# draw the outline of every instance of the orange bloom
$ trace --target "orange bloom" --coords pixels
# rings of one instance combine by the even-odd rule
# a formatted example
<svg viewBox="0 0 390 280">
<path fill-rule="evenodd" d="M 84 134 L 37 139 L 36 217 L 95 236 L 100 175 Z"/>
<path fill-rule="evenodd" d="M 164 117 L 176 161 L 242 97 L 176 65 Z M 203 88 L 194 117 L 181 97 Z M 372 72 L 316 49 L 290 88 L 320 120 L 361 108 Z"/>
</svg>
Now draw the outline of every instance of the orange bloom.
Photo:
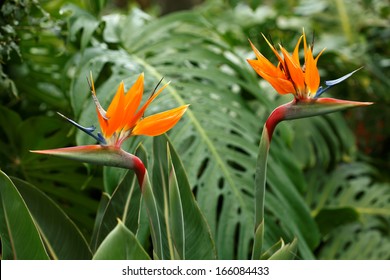
<svg viewBox="0 0 390 280">
<path fill-rule="evenodd" d="M 256 60 L 246 60 L 259 75 L 270 83 L 278 93 L 283 94 L 293 93 L 296 99 L 308 99 L 316 97 L 318 93 L 320 81 L 320 77 L 317 67 L 317 62 L 319 57 L 323 51 L 322 51 L 314 58 L 312 51 L 313 46 L 307 46 L 305 32 L 299 39 L 292 54 L 289 53 L 283 46 L 279 45 L 282 54 L 279 54 L 273 45 L 262 35 L 276 56 L 279 62 L 277 66 L 274 65 L 258 51 L 256 47 L 250 42 L 252 48 L 257 58 Z M 299 59 L 299 46 L 303 38 L 304 52 L 304 63 L 302 66 Z"/>
<path fill-rule="evenodd" d="M 166 84 L 151 95 L 147 101 L 140 108 L 144 89 L 144 76 L 142 73 L 129 90 L 125 94 L 124 87 L 124 83 L 121 82 L 111 103 L 106 112 L 101 106 L 97 98 L 92 76 L 91 77 L 90 87 L 95 104 L 101 131 L 97 136 L 93 134 L 95 127 L 86 128 L 65 117 L 70 122 L 99 141 L 102 145 L 120 147 L 124 140 L 134 135 L 139 135 L 156 136 L 164 133 L 169 130 L 178 122 L 185 112 L 189 105 L 184 105 L 164 112 L 149 116 L 144 117 L 145 111 L 152 101 L 167 87 L 169 83 Z"/>
</svg>

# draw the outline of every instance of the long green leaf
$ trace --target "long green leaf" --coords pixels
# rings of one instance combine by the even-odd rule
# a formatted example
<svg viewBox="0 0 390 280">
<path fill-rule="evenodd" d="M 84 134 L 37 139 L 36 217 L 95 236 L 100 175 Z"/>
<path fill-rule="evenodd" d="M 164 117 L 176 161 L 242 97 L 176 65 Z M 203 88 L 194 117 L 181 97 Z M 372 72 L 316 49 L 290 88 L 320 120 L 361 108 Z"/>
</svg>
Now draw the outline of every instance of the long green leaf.
<svg viewBox="0 0 390 280">
<path fill-rule="evenodd" d="M 92 254 L 84 237 L 71 219 L 65 214 L 61 208 L 42 192 L 32 185 L 25 182 L 19 179 L 12 178 L 13 183 L 21 195 L 25 203 L 35 222 L 49 254 L 52 259 L 70 260 L 71 259 L 91 259 Z"/>
<path fill-rule="evenodd" d="M 47 260 L 49 258 L 33 217 L 26 205 L 22 197 L 15 186 L 5 173 L 0 170 L 0 195 L 1 209 L 0 214 L 2 223 L 0 227 L 2 244 L 7 246 L 3 246 L 3 250 L 11 250 L 9 251 L 3 251 L 2 254 L 4 258 L 26 260 Z"/>
<path fill-rule="evenodd" d="M 158 204 L 154 191 L 149 179 L 148 172 L 146 172 L 145 175 L 144 184 L 142 193 L 147 213 L 149 217 L 151 234 L 153 245 L 153 250 L 155 258 L 162 260 L 171 258 L 169 250 L 166 226 L 164 219 L 164 216 L 161 209 Z"/>
<path fill-rule="evenodd" d="M 171 160 L 171 164 L 169 196 L 169 201 L 172 208 L 170 213 L 171 219 L 175 225 L 172 229 L 172 234 L 177 250 L 183 259 L 216 259 L 216 251 L 209 227 L 201 211 L 198 206 L 189 184 L 186 172 L 179 156 L 170 142 L 165 136 L 161 136 L 155 141 L 160 141 L 167 142 L 168 146 L 167 152 L 168 156 Z"/>
</svg>

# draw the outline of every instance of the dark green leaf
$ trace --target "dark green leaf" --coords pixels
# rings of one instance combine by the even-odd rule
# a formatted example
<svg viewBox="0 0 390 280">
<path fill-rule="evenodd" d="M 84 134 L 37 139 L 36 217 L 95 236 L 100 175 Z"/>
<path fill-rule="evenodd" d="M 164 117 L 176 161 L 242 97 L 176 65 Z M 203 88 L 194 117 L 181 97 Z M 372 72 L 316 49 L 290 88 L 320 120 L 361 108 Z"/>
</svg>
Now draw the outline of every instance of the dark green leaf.
<svg viewBox="0 0 390 280">
<path fill-rule="evenodd" d="M 0 187 L 1 209 L 0 213 L 2 222 L 0 229 L 2 244 L 5 244 L 2 254 L 4 258 L 24 260 L 42 260 L 49 259 L 33 217 L 26 205 L 22 197 L 10 179 L 0 170 Z"/>
<path fill-rule="evenodd" d="M 322 235 L 327 235 L 331 231 L 339 226 L 358 221 L 359 215 L 357 211 L 352 208 L 348 207 L 344 207 L 342 208 L 327 208 L 321 209 L 321 211 L 316 215 L 315 219 L 318 225 Z"/>
<path fill-rule="evenodd" d="M 73 259 L 91 259 L 92 255 L 88 245 L 84 237 L 74 223 L 63 211 L 60 207 L 53 202 L 49 197 L 32 185 L 13 177 L 13 182 L 25 202 L 28 209 L 37 225 L 39 232 L 52 259 L 68 260 Z"/>
</svg>

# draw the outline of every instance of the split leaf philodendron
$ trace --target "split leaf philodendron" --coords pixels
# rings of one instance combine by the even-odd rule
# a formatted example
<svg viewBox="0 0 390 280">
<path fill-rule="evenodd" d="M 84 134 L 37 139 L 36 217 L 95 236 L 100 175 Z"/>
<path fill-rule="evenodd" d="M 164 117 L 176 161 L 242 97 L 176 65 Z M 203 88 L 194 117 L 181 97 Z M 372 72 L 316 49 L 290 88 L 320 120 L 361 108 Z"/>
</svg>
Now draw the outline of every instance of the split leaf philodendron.
<svg viewBox="0 0 390 280">
<path fill-rule="evenodd" d="M 304 31 L 291 54 L 280 44 L 281 55 L 272 44 L 263 36 L 277 58 L 278 62 L 277 66 L 273 65 L 269 60 L 262 55 L 254 45 L 250 42 L 252 48 L 256 56 L 255 60 L 248 59 L 247 61 L 260 76 L 270 83 L 273 88 L 280 94 L 293 94 L 294 98 L 291 102 L 277 107 L 269 116 L 263 128 L 257 161 L 255 177 L 255 235 L 252 256 L 253 259 L 261 259 L 264 251 L 262 247 L 264 234 L 264 209 L 266 180 L 267 160 L 272 136 L 277 124 L 282 121 L 287 120 L 303 118 L 326 114 L 354 107 L 370 105 L 370 102 L 359 102 L 329 98 L 320 98 L 319 96 L 327 90 L 337 84 L 345 80 L 360 69 L 358 69 L 338 79 L 325 82 L 326 88 L 320 87 L 320 79 L 317 62 L 324 49 L 315 57 L 313 55 L 313 44 L 309 46 L 306 42 L 306 37 Z M 303 44 L 304 62 L 301 64 L 299 57 L 299 48 L 303 39 Z"/>
</svg>

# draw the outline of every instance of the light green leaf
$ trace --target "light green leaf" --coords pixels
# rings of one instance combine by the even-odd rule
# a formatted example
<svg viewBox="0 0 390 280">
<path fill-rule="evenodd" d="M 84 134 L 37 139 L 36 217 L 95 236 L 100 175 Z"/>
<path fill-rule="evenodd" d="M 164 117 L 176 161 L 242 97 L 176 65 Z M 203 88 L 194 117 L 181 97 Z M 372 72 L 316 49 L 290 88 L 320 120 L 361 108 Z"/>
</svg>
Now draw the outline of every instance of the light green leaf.
<svg viewBox="0 0 390 280">
<path fill-rule="evenodd" d="M 269 257 L 269 260 L 291 260 L 295 258 L 296 257 L 297 247 L 298 244 L 297 239 L 295 239 L 291 242 L 293 243 L 286 244 L 282 241 L 280 245 L 280 248 Z"/>
<path fill-rule="evenodd" d="M 158 141 L 166 142 L 168 146 L 166 151 L 168 156 L 168 162 L 171 166 L 169 186 L 170 219 L 172 223 L 172 235 L 177 250 L 182 259 L 216 259 L 216 251 L 209 227 L 201 211 L 198 206 L 189 184 L 186 172 L 180 158 L 169 140 L 164 135 L 154 139 Z"/>
<path fill-rule="evenodd" d="M 93 257 L 94 260 L 149 260 L 150 258 L 138 241 L 134 234 L 119 220 L 117 226 L 109 233 L 100 246 Z"/>
<path fill-rule="evenodd" d="M 0 228 L 1 240 L 4 245 L 2 250 L 11 250 L 9 251 L 2 251 L 3 258 L 25 260 L 44 260 L 49 258 L 42 240 L 39 234 L 38 228 L 32 215 L 26 205 L 22 197 L 15 186 L 5 173 L 0 170 L 0 201 L 1 205 L 0 214 L 2 222 Z"/>
<path fill-rule="evenodd" d="M 132 171 L 128 171 L 123 179 L 121 180 L 111 196 L 103 194 L 100 206 L 98 212 L 98 218 L 96 219 L 91 244 L 92 250 L 96 250 L 97 248 L 107 235 L 117 224 L 117 219 L 121 219 L 128 229 L 129 228 L 132 232 L 136 232 L 138 227 L 138 216 L 140 205 L 141 193 L 136 179 Z"/>
<path fill-rule="evenodd" d="M 161 209 L 158 204 L 157 199 L 152 186 L 149 179 L 148 172 L 145 173 L 144 183 L 142 191 L 143 198 L 149 219 L 150 225 L 151 234 L 153 245 L 153 250 L 154 258 L 162 260 L 169 259 L 172 257 L 170 253 L 169 248 L 168 242 L 170 242 L 167 236 L 167 230 L 163 214 Z"/>
<path fill-rule="evenodd" d="M 81 9 L 75 5 L 67 3 L 69 4 L 64 5 L 60 12 L 63 13 L 70 13 L 69 22 L 70 20 L 69 27 L 69 36 L 72 41 L 76 40 L 76 35 L 81 31 L 81 50 L 84 50 L 87 45 L 89 44 L 93 34 L 99 25 L 99 20 L 94 17 L 93 15 L 82 9 Z"/>
</svg>

